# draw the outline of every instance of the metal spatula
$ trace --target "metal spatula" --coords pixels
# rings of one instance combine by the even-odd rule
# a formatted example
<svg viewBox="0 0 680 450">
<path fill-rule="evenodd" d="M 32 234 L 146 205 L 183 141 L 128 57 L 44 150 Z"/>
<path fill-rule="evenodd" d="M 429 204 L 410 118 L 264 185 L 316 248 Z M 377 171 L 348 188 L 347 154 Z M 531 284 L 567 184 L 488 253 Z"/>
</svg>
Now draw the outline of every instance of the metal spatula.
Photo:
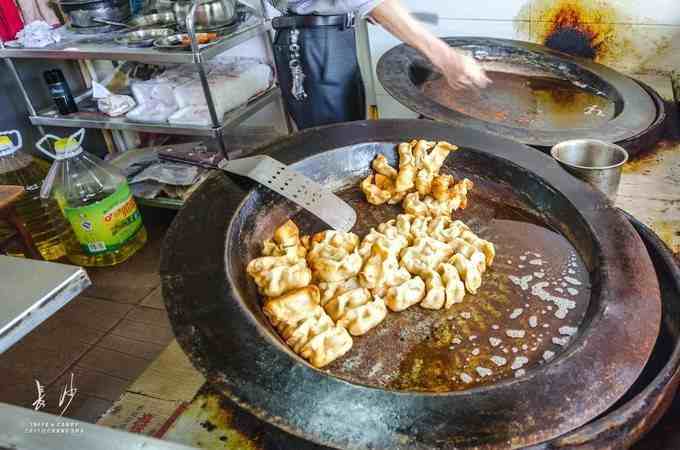
<svg viewBox="0 0 680 450">
<path fill-rule="evenodd" d="M 232 160 L 223 160 L 217 165 L 221 170 L 250 178 L 285 197 L 313 214 L 336 230 L 347 232 L 351 230 L 357 221 L 356 211 L 344 201 L 323 186 L 291 169 L 286 165 L 268 156 L 259 155 L 251 157 Z"/>
</svg>

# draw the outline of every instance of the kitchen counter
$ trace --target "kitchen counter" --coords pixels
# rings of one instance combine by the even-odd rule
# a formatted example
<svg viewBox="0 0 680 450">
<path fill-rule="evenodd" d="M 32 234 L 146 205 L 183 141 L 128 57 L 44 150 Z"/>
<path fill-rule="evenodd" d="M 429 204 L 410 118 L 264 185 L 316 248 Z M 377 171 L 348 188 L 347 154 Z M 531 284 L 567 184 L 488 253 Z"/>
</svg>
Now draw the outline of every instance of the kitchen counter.
<svg viewBox="0 0 680 450">
<path fill-rule="evenodd" d="M 10 257 L 0 255 L 0 354 L 5 351 L 74 298 L 91 284 L 87 274 L 83 268 L 74 266 L 30 259 Z"/>
</svg>

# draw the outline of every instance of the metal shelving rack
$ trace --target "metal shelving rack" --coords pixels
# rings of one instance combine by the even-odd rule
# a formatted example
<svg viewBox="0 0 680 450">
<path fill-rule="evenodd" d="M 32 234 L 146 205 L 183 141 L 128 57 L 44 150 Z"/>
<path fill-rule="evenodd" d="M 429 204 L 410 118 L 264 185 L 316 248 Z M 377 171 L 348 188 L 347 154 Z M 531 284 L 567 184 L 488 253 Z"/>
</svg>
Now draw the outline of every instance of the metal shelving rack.
<svg viewBox="0 0 680 450">
<path fill-rule="evenodd" d="M 252 99 L 241 107 L 226 113 L 224 117 L 218 117 L 213 97 L 209 85 L 204 63 L 227 50 L 258 36 L 265 36 L 268 57 L 273 58 L 273 45 L 270 32 L 271 28 L 266 12 L 265 1 L 261 0 L 262 16 L 257 21 L 245 22 L 230 34 L 213 44 L 200 46 L 196 38 L 195 18 L 198 0 L 194 0 L 186 21 L 186 28 L 191 40 L 191 52 L 173 51 L 165 51 L 152 48 L 134 48 L 118 45 L 112 42 L 101 43 L 85 42 L 66 42 L 44 48 L 9 48 L 0 41 L 0 58 L 4 59 L 18 84 L 29 112 L 29 120 L 44 134 L 42 127 L 46 126 L 105 129 L 207 137 L 217 139 L 219 145 L 226 158 L 227 150 L 223 137 L 226 129 L 237 126 L 272 102 L 278 101 L 285 118 L 289 133 L 292 127 L 283 107 L 280 88 L 276 86 Z M 55 107 L 36 110 L 14 64 L 15 59 L 104 60 L 133 61 L 152 64 L 192 64 L 196 67 L 206 100 L 211 120 L 211 126 L 180 125 L 165 123 L 144 123 L 131 121 L 121 117 L 113 118 L 97 113 L 81 112 L 65 116 L 58 113 Z M 88 99 L 89 92 L 76 97 L 76 102 L 82 102 Z"/>
</svg>

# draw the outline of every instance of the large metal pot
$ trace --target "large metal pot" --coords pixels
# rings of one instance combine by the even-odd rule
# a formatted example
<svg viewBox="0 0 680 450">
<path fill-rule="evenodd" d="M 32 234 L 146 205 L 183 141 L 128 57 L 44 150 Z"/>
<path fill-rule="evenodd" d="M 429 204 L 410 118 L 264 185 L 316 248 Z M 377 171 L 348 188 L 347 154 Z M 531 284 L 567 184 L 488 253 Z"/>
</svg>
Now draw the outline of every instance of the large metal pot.
<svg viewBox="0 0 680 450">
<path fill-rule="evenodd" d="M 196 29 L 201 31 L 212 30 L 227 26 L 233 24 L 237 19 L 236 0 L 200 0 L 196 10 L 195 19 Z M 190 12 L 193 2 L 191 1 L 181 0 L 175 2 L 173 6 L 173 11 L 175 15 L 178 27 L 181 29 L 186 29 L 186 19 Z"/>
<path fill-rule="evenodd" d="M 58 2 L 70 25 L 77 28 L 100 27 L 102 26 L 101 22 L 97 22 L 96 19 L 101 19 L 106 21 L 123 22 L 127 20 L 131 14 L 130 4 L 128 0 L 59 0 Z"/>
</svg>

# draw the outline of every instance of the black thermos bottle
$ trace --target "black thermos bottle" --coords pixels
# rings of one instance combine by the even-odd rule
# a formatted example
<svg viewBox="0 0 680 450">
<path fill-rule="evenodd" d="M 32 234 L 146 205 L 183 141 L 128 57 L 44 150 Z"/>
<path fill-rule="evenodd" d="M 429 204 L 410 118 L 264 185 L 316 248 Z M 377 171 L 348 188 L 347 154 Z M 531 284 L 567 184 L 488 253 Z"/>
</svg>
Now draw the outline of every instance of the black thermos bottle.
<svg viewBox="0 0 680 450">
<path fill-rule="evenodd" d="M 57 107 L 60 114 L 64 115 L 77 112 L 78 110 L 76 103 L 70 89 L 61 70 L 57 69 L 44 71 L 44 78 L 48 86 L 51 95 Z"/>
</svg>

